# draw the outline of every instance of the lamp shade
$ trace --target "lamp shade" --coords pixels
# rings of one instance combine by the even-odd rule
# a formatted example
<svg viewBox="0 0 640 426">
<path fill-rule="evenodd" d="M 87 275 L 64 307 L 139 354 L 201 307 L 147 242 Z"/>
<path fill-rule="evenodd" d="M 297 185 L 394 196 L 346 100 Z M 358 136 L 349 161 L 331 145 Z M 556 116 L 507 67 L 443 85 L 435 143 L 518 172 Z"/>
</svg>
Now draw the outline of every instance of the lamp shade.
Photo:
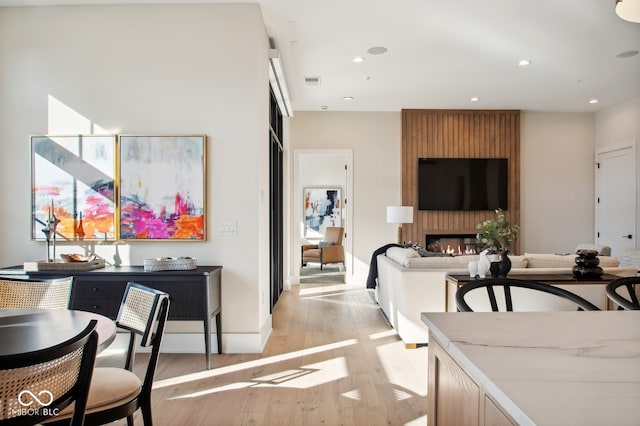
<svg viewBox="0 0 640 426">
<path fill-rule="evenodd" d="M 387 206 L 387 223 L 395 223 L 399 224 L 406 223 L 413 223 L 413 206 Z"/>
<path fill-rule="evenodd" d="M 617 0 L 615 8 L 617 14 L 620 18 L 631 22 L 640 23 L 640 0 Z"/>
</svg>

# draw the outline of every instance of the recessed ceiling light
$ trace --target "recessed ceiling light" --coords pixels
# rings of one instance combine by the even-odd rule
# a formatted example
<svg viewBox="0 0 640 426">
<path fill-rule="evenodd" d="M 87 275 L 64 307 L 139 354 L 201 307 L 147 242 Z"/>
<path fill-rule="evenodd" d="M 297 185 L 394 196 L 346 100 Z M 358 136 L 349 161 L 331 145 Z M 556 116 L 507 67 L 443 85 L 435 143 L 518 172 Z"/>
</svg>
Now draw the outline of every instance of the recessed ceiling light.
<svg viewBox="0 0 640 426">
<path fill-rule="evenodd" d="M 532 62 L 531 60 L 523 59 L 524 60 L 520 60 L 518 63 L 519 66 L 526 66 L 531 64 Z"/>
<path fill-rule="evenodd" d="M 352 101 L 354 98 L 351 96 L 345 96 L 343 99 L 346 101 Z"/>
<path fill-rule="evenodd" d="M 365 59 L 361 57 L 354 57 L 352 61 L 355 63 L 361 63 L 365 61 Z"/>
<path fill-rule="evenodd" d="M 470 98 L 471 103 L 472 102 L 476 102 L 480 100 L 480 98 L 478 97 L 474 97 Z"/>
<path fill-rule="evenodd" d="M 380 46 L 375 46 L 377 47 L 372 47 L 367 50 L 368 53 L 372 55 L 378 55 L 386 53 L 388 50 L 387 48 Z"/>
<path fill-rule="evenodd" d="M 589 104 L 595 104 L 599 102 L 598 99 L 597 99 L 593 98 L 595 99 L 590 99 L 589 102 Z"/>
<path fill-rule="evenodd" d="M 638 55 L 639 51 L 637 50 L 630 50 L 619 53 L 615 56 L 618 58 L 627 58 L 632 57 Z"/>
</svg>

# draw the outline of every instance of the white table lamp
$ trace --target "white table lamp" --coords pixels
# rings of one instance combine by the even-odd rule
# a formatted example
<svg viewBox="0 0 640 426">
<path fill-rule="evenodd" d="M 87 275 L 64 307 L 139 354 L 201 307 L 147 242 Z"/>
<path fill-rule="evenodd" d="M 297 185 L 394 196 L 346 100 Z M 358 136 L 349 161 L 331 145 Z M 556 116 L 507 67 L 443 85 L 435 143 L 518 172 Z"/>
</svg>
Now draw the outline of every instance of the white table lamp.
<svg viewBox="0 0 640 426">
<path fill-rule="evenodd" d="M 403 244 L 402 227 L 403 223 L 413 223 L 413 206 L 387 206 L 387 223 L 394 223 L 398 224 L 397 237 L 397 244 Z"/>
</svg>

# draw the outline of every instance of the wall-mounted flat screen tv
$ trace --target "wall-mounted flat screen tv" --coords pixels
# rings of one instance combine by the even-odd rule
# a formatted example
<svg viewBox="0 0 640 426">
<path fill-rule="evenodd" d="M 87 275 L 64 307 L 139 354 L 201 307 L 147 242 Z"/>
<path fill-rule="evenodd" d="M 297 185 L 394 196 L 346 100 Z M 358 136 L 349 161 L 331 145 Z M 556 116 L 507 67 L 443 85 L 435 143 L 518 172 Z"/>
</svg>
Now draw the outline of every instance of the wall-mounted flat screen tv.
<svg viewBox="0 0 640 426">
<path fill-rule="evenodd" d="M 419 210 L 494 210 L 500 208 L 507 210 L 508 206 L 508 159 L 490 158 L 420 158 L 418 166 L 418 192 Z"/>
</svg>

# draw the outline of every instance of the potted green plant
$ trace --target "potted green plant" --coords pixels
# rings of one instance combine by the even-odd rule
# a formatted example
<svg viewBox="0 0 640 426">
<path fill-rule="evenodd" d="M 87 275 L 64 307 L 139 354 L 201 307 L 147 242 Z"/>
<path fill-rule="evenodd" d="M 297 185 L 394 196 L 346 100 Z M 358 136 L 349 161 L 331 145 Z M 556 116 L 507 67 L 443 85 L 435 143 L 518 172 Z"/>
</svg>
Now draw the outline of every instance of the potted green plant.
<svg viewBox="0 0 640 426">
<path fill-rule="evenodd" d="M 505 277 L 511 268 L 511 262 L 508 256 L 510 245 L 516 238 L 519 230 L 519 225 L 512 225 L 506 220 L 504 212 L 501 208 L 495 211 L 495 219 L 488 219 L 476 225 L 477 229 L 482 230 L 476 234 L 477 240 L 481 243 L 488 252 L 494 254 L 499 254 L 499 260 L 494 259 L 491 263 L 490 271 L 492 276 Z"/>
<path fill-rule="evenodd" d="M 501 208 L 495 211 L 495 218 L 486 220 L 476 225 L 476 227 L 479 231 L 476 236 L 477 240 L 491 253 L 496 254 L 510 249 L 511 243 L 516 240 L 520 228 L 519 225 L 512 225 L 506 220 L 504 212 Z"/>
</svg>

